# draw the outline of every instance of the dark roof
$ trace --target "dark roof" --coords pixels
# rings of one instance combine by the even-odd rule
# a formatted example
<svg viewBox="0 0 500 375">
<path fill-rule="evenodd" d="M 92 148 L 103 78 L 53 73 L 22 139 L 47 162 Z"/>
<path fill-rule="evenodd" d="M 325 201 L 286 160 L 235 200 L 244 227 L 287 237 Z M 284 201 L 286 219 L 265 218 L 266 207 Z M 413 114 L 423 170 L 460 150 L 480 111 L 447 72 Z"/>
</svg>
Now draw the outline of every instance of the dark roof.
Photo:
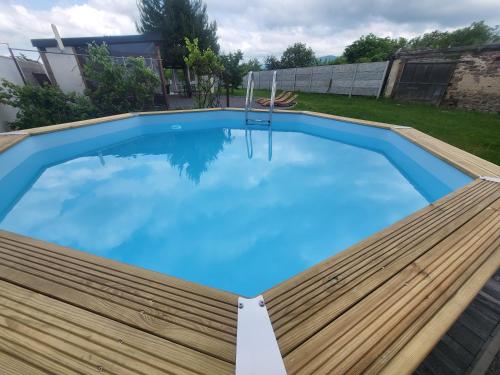
<svg viewBox="0 0 500 375">
<path fill-rule="evenodd" d="M 407 50 L 403 49 L 398 51 L 393 55 L 396 57 L 410 57 L 426 55 L 443 54 L 455 54 L 465 52 L 474 52 L 479 53 L 485 51 L 500 51 L 500 44 L 494 43 L 490 44 L 477 45 L 454 47 L 433 49 L 429 48 L 425 49 Z"/>
<path fill-rule="evenodd" d="M 65 46 L 83 46 L 89 44 L 87 43 L 95 42 L 99 44 L 103 42 L 107 44 L 125 44 L 130 43 L 153 42 L 158 42 L 163 40 L 160 33 L 146 33 L 148 34 L 132 35 L 106 36 L 84 37 L 62 38 L 62 41 Z M 38 48 L 57 47 L 57 43 L 55 39 L 51 38 L 52 39 L 30 39 L 33 46 Z"/>
</svg>

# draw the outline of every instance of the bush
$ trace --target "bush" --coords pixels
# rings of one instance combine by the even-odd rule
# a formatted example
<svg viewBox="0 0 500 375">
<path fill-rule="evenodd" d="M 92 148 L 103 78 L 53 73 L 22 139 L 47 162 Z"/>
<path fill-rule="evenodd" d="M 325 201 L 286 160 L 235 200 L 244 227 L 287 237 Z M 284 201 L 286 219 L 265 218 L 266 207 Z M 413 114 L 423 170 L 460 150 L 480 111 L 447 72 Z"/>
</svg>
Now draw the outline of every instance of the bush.
<svg viewBox="0 0 500 375">
<path fill-rule="evenodd" d="M 121 63 L 116 63 L 110 55 L 106 45 L 90 44 L 89 49 L 89 55 L 88 60 L 84 67 L 84 74 L 90 88 L 85 90 L 86 95 L 81 95 L 74 93 L 65 94 L 59 87 L 50 85 L 38 86 L 31 85 L 19 86 L 4 80 L 0 86 L 0 103 L 9 105 L 19 109 L 16 120 L 8 125 L 13 129 L 24 129 L 86 119 L 99 116 L 105 116 L 134 111 L 141 111 L 153 108 L 155 91 L 159 86 L 160 82 L 154 71 L 147 67 L 142 58 L 127 58 Z"/>
<path fill-rule="evenodd" d="M 126 87 L 129 94 L 130 111 L 142 111 L 152 109 L 154 106 L 154 102 L 155 90 L 160 86 L 160 81 L 155 72 L 146 66 L 144 60 L 141 58 L 129 58 L 126 60 L 127 70 L 125 79 L 126 83 Z"/>
<path fill-rule="evenodd" d="M 184 59 L 186 65 L 197 75 L 197 81 L 196 104 L 198 108 L 208 108 L 217 106 L 220 98 L 220 85 L 218 84 L 224 69 L 220 59 L 214 51 L 209 48 L 205 50 L 200 50 L 197 38 L 191 41 L 186 37 L 185 41 L 188 54 Z"/>
<path fill-rule="evenodd" d="M 95 109 L 88 97 L 74 93 L 65 94 L 56 86 L 47 85 L 41 86 L 28 85 L 22 86 L 16 85 L 3 79 L 0 88 L 0 103 L 9 105 L 19 109 L 15 121 L 9 124 L 10 128 L 14 130 L 24 129 L 81 120 L 95 117 Z"/>
<path fill-rule="evenodd" d="M 140 111 L 153 108 L 155 91 L 159 86 L 160 82 L 155 73 L 150 68 L 146 67 L 143 59 L 130 57 L 124 60 L 123 63 L 116 63 L 110 55 L 108 50 L 105 44 L 98 45 L 94 43 L 88 45 L 89 56 L 84 68 L 85 79 L 90 87 L 85 91 L 92 101 L 97 109 L 98 115 L 104 116 L 134 111 Z"/>
</svg>

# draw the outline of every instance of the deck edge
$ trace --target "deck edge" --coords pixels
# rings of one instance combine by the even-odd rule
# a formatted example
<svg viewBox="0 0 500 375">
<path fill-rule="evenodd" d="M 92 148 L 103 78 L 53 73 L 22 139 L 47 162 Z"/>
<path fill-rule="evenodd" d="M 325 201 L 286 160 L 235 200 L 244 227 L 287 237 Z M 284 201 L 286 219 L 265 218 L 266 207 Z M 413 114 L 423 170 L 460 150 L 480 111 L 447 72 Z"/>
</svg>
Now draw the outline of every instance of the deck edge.
<svg viewBox="0 0 500 375">
<path fill-rule="evenodd" d="M 476 271 L 426 324 L 392 359 L 382 370 L 380 374 L 411 374 L 421 363 L 467 307 L 500 266 L 500 249 L 497 249 Z M 425 341 L 425 345 L 421 344 Z"/>
</svg>

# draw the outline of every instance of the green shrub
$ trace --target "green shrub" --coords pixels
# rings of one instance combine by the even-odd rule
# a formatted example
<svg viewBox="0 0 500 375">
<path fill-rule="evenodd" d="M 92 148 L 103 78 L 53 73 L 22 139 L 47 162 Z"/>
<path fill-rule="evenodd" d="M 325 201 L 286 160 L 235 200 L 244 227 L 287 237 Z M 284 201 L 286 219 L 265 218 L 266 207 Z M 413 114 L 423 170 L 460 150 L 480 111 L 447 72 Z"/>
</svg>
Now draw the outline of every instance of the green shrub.
<svg viewBox="0 0 500 375">
<path fill-rule="evenodd" d="M 155 90 L 160 87 L 160 81 L 155 72 L 145 65 L 144 59 L 131 57 L 126 60 L 127 67 L 126 76 L 126 85 L 129 96 L 130 109 L 133 111 L 142 111 L 152 109 L 154 106 L 154 100 Z"/>
<path fill-rule="evenodd" d="M 84 66 L 84 74 L 89 86 L 86 92 L 94 104 L 97 109 L 98 115 L 104 116 L 134 111 L 140 111 L 153 108 L 155 91 L 159 86 L 160 82 L 155 73 L 149 68 L 145 66 L 143 59 L 130 57 L 120 62 L 115 62 L 113 58 L 110 54 L 105 44 L 98 45 L 94 43 L 88 45 L 88 59 Z"/>
<path fill-rule="evenodd" d="M 197 77 L 197 88 L 195 100 L 198 108 L 209 108 L 217 106 L 220 98 L 220 86 L 218 82 L 224 70 L 224 67 L 216 53 L 208 47 L 206 50 L 200 50 L 197 37 L 192 41 L 185 37 L 186 47 L 188 51 L 188 55 L 184 59 L 187 66 L 194 72 Z"/>
<path fill-rule="evenodd" d="M 14 130 L 24 129 L 81 120 L 95 117 L 95 109 L 88 97 L 74 93 L 65 94 L 56 86 L 47 85 L 41 86 L 28 85 L 22 86 L 16 85 L 3 79 L 0 88 L 0 103 L 9 105 L 18 108 L 18 112 L 15 121 L 9 124 L 10 128 Z"/>
<path fill-rule="evenodd" d="M 110 55 L 106 45 L 90 44 L 89 49 L 89 55 L 88 60 L 84 67 L 84 74 L 89 86 L 84 95 L 73 93 L 65 94 L 59 87 L 50 85 L 38 86 L 32 85 L 20 86 L 4 80 L 0 86 L 0 103 L 10 105 L 19 109 L 16 120 L 10 124 L 11 129 L 24 129 L 73 121 L 134 111 L 148 110 L 153 108 L 155 91 L 159 86 L 160 82 L 155 72 L 145 65 L 144 59 L 131 57 L 117 63 Z"/>
</svg>

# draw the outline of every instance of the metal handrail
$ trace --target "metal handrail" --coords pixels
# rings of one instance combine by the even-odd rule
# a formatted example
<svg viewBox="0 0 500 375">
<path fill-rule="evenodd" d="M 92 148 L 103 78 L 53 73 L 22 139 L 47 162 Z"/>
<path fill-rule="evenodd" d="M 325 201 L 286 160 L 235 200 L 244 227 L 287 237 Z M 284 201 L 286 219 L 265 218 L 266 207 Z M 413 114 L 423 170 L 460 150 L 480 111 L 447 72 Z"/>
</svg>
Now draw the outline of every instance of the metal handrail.
<svg viewBox="0 0 500 375">
<path fill-rule="evenodd" d="M 272 115 L 274 108 L 275 103 L 276 85 L 276 81 L 277 73 L 276 69 L 273 73 L 273 78 L 271 90 L 271 99 L 269 113 L 269 121 L 268 119 L 269 125 L 271 125 L 272 119 Z"/>
<path fill-rule="evenodd" d="M 248 124 L 250 120 L 258 124 L 262 123 L 267 121 L 257 119 L 249 119 L 248 113 L 252 111 L 253 96 L 254 84 L 254 75 L 252 70 L 248 74 L 247 86 L 245 102 L 245 123 Z M 274 110 L 275 103 L 276 85 L 276 81 L 277 73 L 276 69 L 273 73 L 273 78 L 271 88 L 271 95 L 269 109 L 269 113 L 267 123 L 270 127 L 272 122 L 272 114 Z"/>
<path fill-rule="evenodd" d="M 250 71 L 248 74 L 247 89 L 246 93 L 245 106 L 245 122 L 248 123 L 248 113 L 252 108 L 253 96 L 254 80 L 253 71 Z"/>
<path fill-rule="evenodd" d="M 245 128 L 245 138 L 247 151 L 247 155 L 248 159 L 252 159 L 253 155 L 253 147 L 252 134 L 252 130 L 250 130 L 247 128 Z"/>
</svg>

